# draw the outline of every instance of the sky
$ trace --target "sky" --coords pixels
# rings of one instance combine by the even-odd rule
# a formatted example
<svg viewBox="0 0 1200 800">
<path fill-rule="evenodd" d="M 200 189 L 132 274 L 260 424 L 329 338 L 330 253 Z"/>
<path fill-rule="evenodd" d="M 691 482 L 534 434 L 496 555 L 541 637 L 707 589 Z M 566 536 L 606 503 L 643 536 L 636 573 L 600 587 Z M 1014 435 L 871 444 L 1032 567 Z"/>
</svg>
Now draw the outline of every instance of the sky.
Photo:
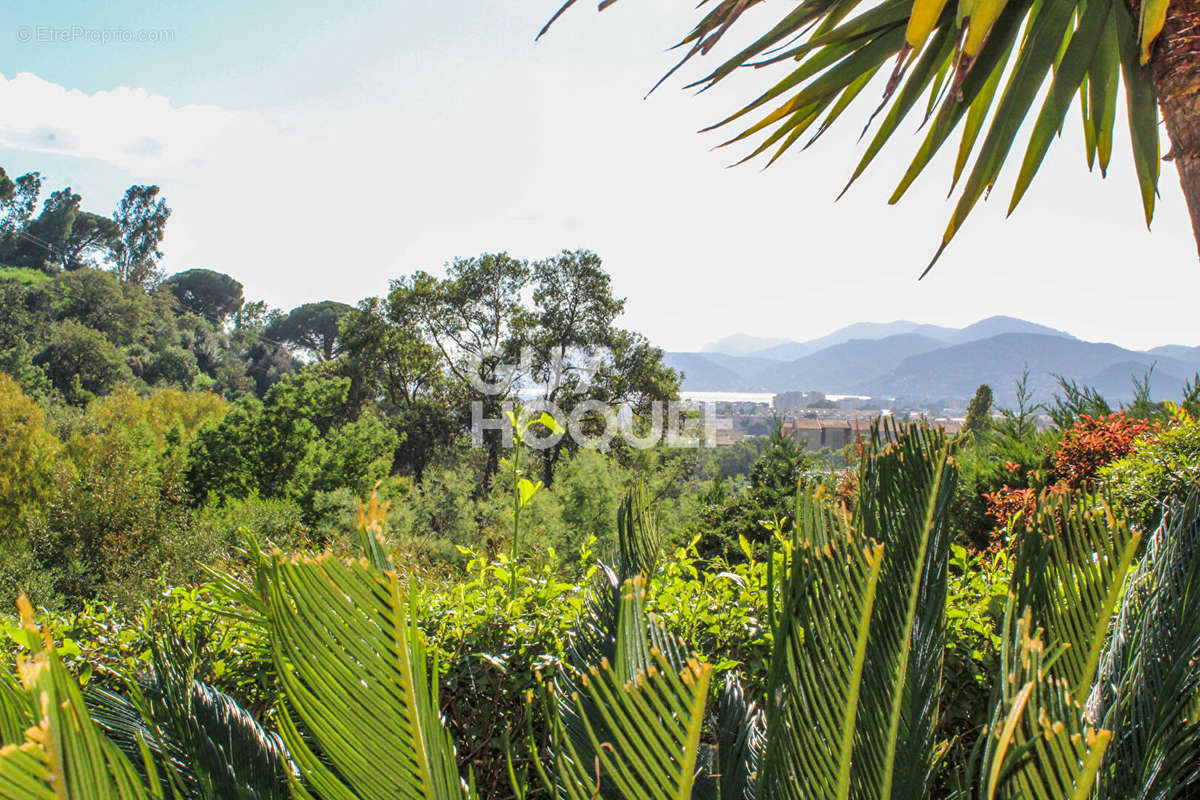
<svg viewBox="0 0 1200 800">
<path fill-rule="evenodd" d="M 915 123 L 906 125 L 850 193 L 834 202 L 862 151 L 856 137 L 880 97 L 870 86 L 822 141 L 763 170 L 760 163 L 728 168 L 745 150 L 718 149 L 720 134 L 697 134 L 782 76 L 777 70 L 752 70 L 699 97 L 675 79 L 644 100 L 647 91 L 674 61 L 667 49 L 695 21 L 694 3 L 677 0 L 626 0 L 597 15 L 594 2 L 579 3 L 537 44 L 533 37 L 557 7 L 556 0 L 459 0 L 325 3 L 308 0 L 106 2 L 18 0 L 0 8 L 0 163 L 11 176 L 40 170 L 49 190 L 70 184 L 88 209 L 109 214 L 130 183 L 158 183 L 174 211 L 163 247 L 167 272 L 206 266 L 242 280 L 248 295 L 284 309 L 321 298 L 351 302 L 387 292 L 388 281 L 419 269 L 437 272 L 450 259 L 498 251 L 536 260 L 564 249 L 588 248 L 601 255 L 627 310 L 621 322 L 669 350 L 693 350 L 732 333 L 808 340 L 851 322 L 903 320 L 958 326 L 1001 313 L 1064 329 L 1082 338 L 1142 349 L 1164 344 L 1199 345 L 1200 262 L 1174 169 L 1165 162 L 1152 232 L 1145 227 L 1125 129 L 1119 127 L 1108 179 L 1087 171 L 1075 111 L 1021 206 L 1004 218 L 1017 164 L 1011 164 L 992 201 L 979 207 L 929 276 L 918 282 L 952 211 L 947 160 L 936 161 L 898 206 L 885 201 L 919 143 Z M 683 73 L 698 78 L 703 62 Z"/>
</svg>

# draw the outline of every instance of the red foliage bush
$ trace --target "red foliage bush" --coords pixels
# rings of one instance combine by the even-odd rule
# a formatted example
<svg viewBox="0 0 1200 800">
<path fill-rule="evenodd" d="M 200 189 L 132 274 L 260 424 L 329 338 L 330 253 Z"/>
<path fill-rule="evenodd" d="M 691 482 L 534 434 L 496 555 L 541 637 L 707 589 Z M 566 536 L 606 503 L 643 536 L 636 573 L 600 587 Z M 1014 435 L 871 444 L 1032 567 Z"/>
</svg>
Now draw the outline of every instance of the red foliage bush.
<svg viewBox="0 0 1200 800">
<path fill-rule="evenodd" d="M 1092 479 L 1100 468 L 1127 455 L 1138 438 L 1146 434 L 1157 432 L 1160 425 L 1144 420 L 1129 418 L 1123 411 L 1100 418 L 1082 416 L 1077 424 L 1066 431 L 1055 452 L 1053 461 L 1055 477 L 1073 489 L 1079 488 Z"/>
<path fill-rule="evenodd" d="M 1036 506 L 1036 491 L 1031 488 L 1012 488 L 1005 484 L 1002 489 L 995 492 L 982 494 L 987 504 L 987 513 L 1003 525 L 1008 525 L 1017 514 L 1023 512 L 1028 516 L 1034 513 Z"/>
</svg>

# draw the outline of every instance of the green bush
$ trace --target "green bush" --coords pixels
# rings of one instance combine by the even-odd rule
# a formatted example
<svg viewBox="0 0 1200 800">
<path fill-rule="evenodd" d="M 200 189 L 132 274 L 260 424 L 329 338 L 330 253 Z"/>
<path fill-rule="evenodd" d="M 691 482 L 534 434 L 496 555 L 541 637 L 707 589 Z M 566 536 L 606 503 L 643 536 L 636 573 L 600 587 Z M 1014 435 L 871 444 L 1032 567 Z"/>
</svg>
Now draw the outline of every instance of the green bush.
<svg viewBox="0 0 1200 800">
<path fill-rule="evenodd" d="M 1200 486 L 1200 420 L 1180 410 L 1169 426 L 1158 433 L 1138 439 L 1128 456 L 1105 467 L 1098 474 L 1114 496 L 1147 531 L 1158 525 L 1165 502 L 1185 500 L 1190 490 Z"/>
</svg>

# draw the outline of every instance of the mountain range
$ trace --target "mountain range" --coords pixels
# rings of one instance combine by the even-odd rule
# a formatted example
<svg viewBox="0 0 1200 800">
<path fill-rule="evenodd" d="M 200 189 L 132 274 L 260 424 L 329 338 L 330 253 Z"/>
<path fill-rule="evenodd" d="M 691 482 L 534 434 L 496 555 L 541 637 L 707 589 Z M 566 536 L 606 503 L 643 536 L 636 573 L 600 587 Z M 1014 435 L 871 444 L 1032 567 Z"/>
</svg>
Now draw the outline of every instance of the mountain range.
<svg viewBox="0 0 1200 800">
<path fill-rule="evenodd" d="M 707 345 L 702 352 L 667 352 L 666 363 L 685 373 L 684 390 L 748 392 L 819 391 L 829 394 L 854 394 L 931 401 L 969 398 L 981 382 L 991 385 L 999 403 L 1011 403 L 1015 398 L 1015 382 L 1028 367 L 1028 387 L 1043 401 L 1060 388 L 1056 376 L 1094 387 L 1111 400 L 1130 399 L 1134 381 L 1151 372 L 1151 389 L 1156 398 L 1175 398 L 1186 383 L 1200 371 L 1200 346 L 1169 345 L 1142 352 L 1102 343 L 1085 342 L 1064 331 L 1012 317 L 995 316 L 960 329 L 902 321 L 886 323 L 857 323 L 810 341 L 781 341 L 738 335 Z"/>
</svg>

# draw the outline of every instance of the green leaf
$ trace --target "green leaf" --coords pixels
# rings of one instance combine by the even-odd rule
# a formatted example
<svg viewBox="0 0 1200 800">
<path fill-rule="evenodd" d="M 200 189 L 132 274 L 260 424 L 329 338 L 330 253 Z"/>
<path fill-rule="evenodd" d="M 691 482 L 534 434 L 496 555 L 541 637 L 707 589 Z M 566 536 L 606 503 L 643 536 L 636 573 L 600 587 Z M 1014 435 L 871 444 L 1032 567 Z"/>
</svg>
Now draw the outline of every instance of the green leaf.
<svg viewBox="0 0 1200 800">
<path fill-rule="evenodd" d="M 565 430 L 559 423 L 555 417 L 548 412 L 543 412 L 533 423 L 539 423 L 551 431 L 556 434 L 566 434 Z"/>
<path fill-rule="evenodd" d="M 561 719 L 552 720 L 555 779 L 570 800 L 587 800 L 599 796 L 629 800 L 690 800 L 695 780 L 711 667 L 688 658 L 680 670 L 656 647 L 649 651 L 649 666 L 628 675 L 607 660 L 591 669 L 572 698 L 574 716 L 585 732 L 589 748 L 581 750 Z M 631 581 L 623 595 L 622 604 L 644 602 L 644 586 Z M 631 612 L 621 615 L 634 620 L 641 615 Z"/>
<path fill-rule="evenodd" d="M 437 679 L 427 674 L 428 661 L 412 608 L 400 588 L 397 576 L 360 563 L 344 563 L 328 555 L 317 558 L 272 556 L 260 565 L 256 583 L 265 605 L 272 655 L 287 704 L 279 716 L 279 728 L 305 783 L 321 798 L 385 797 L 400 800 L 447 800 L 469 796 L 458 774 L 452 743 L 438 716 Z"/>
<path fill-rule="evenodd" d="M 20 664 L 20 689 L 27 699 L 21 704 L 10 681 L 6 702 L 29 710 L 33 721 L 20 744 L 11 743 L 0 749 L 0 800 L 144 800 L 161 796 L 148 790 L 132 765 L 111 741 L 104 737 L 90 717 L 79 686 L 65 669 L 48 636 L 44 644 L 36 646 L 32 658 Z M 27 615 L 24 627 L 36 636 L 31 617 Z"/>
<path fill-rule="evenodd" d="M 871 684 L 887 677 L 866 673 L 868 637 L 881 567 L 883 547 L 862 539 L 839 514 L 813 500 L 803 503 L 793 545 L 793 561 L 783 589 L 781 616 L 768 676 L 767 745 L 760 792 L 767 797 L 841 800 L 850 796 L 856 727 L 864 680 Z"/>
<path fill-rule="evenodd" d="M 1083 722 L 1082 709 L 1066 686 L 1052 677 L 1041 631 L 1034 631 L 1027 612 L 1013 627 L 1006 622 L 1006 628 L 1015 631 L 1007 641 L 997 701 L 987 730 L 981 778 L 981 796 L 987 800 L 1089 800 L 1098 779 L 1103 759 L 1112 737 L 1111 731 L 1094 729 Z"/>
<path fill-rule="evenodd" d="M 543 487 L 543 483 L 539 480 L 536 484 L 525 478 L 520 478 L 517 483 L 519 499 L 519 507 L 523 509 L 530 503 L 533 498 Z"/>
<path fill-rule="evenodd" d="M 1112 0 L 1088 0 L 1082 12 L 1077 26 L 1057 67 L 1050 89 L 1034 126 L 1009 207 L 1010 215 L 1020 201 L 1041 164 L 1053 138 L 1060 130 L 1067 113 L 1103 41 L 1103 33 L 1111 19 L 1110 11 Z"/>
</svg>

